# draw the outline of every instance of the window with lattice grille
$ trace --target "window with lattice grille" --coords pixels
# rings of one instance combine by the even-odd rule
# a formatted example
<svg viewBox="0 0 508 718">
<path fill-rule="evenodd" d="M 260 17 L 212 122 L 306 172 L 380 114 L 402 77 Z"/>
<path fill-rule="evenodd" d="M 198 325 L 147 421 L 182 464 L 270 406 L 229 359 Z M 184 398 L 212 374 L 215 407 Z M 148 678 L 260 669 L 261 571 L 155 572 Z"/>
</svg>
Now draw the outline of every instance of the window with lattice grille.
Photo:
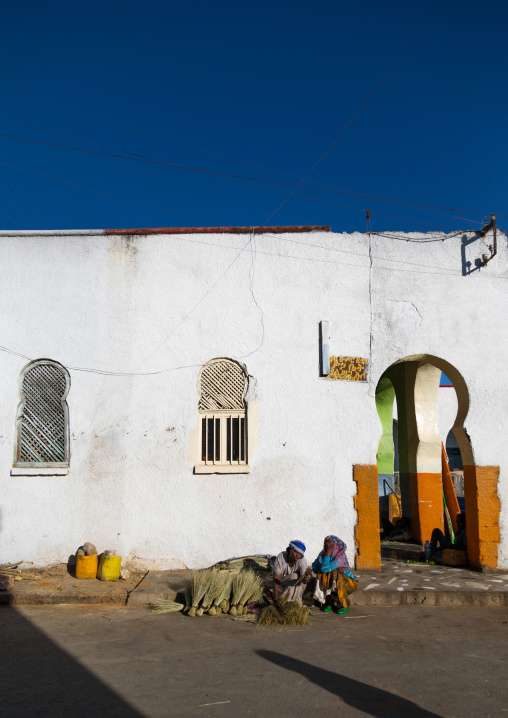
<svg viewBox="0 0 508 718">
<path fill-rule="evenodd" d="M 70 378 L 66 369 L 60 363 L 44 359 L 32 362 L 23 369 L 20 376 L 20 402 L 18 406 L 16 425 L 16 440 L 14 462 L 14 467 L 23 468 L 52 468 L 59 467 L 64 468 L 69 466 L 68 408 L 66 399 L 70 386 Z"/>
<path fill-rule="evenodd" d="M 196 473 L 226 472 L 243 471 L 248 464 L 247 423 L 245 397 L 248 385 L 247 377 L 242 367 L 234 361 L 227 359 L 214 359 L 203 366 L 199 374 L 198 383 L 199 396 L 198 409 L 200 417 L 200 455 Z"/>
</svg>

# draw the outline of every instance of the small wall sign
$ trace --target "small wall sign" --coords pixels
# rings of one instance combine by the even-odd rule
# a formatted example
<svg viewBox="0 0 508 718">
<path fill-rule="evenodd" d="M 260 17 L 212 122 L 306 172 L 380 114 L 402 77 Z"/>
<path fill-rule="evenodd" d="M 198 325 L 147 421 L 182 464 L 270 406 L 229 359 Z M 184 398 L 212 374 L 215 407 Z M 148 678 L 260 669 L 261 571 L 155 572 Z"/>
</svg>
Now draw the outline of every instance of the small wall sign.
<svg viewBox="0 0 508 718">
<path fill-rule="evenodd" d="M 329 379 L 362 382 L 368 382 L 367 374 L 369 361 L 365 358 L 342 356 L 330 356 L 330 370 Z"/>
</svg>

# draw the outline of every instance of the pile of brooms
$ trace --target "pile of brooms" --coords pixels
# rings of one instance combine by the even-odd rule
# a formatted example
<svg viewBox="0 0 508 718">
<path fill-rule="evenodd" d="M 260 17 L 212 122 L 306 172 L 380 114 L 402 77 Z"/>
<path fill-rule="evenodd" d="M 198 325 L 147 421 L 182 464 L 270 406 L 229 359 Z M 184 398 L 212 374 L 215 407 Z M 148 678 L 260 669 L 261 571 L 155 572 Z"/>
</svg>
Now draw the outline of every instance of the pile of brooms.
<svg viewBox="0 0 508 718">
<path fill-rule="evenodd" d="M 191 617 L 201 616 L 207 614 L 214 616 L 224 612 L 234 616 L 240 615 L 247 612 L 248 605 L 252 602 L 259 602 L 263 594 L 263 588 L 262 579 L 257 572 L 249 568 L 236 573 L 226 570 L 205 569 L 193 572 L 190 579 L 186 583 L 183 591 L 185 598 L 185 604 L 163 601 L 154 605 L 153 611 L 157 613 L 181 611 Z"/>
<path fill-rule="evenodd" d="M 165 613 L 181 611 L 190 617 L 206 615 L 216 616 L 222 613 L 237 617 L 247 613 L 249 604 L 254 603 L 258 604 L 263 595 L 262 572 L 253 568 L 241 568 L 236 566 L 229 570 L 206 569 L 193 572 L 183 589 L 186 604 L 169 601 L 162 601 L 154 605 L 152 609 L 154 613 Z M 289 601 L 282 597 L 261 609 L 258 614 L 257 623 L 262 626 L 279 625 L 305 625 L 308 621 L 310 609 L 297 602 Z"/>
</svg>

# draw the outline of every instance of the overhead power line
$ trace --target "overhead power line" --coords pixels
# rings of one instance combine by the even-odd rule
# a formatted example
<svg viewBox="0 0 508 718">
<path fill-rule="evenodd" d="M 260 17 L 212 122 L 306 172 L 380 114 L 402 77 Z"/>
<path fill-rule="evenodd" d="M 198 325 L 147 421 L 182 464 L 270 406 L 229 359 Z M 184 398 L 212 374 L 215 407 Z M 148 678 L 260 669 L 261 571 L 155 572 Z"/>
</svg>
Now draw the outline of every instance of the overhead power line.
<svg viewBox="0 0 508 718">
<path fill-rule="evenodd" d="M 363 103 L 311 168 L 297 186 L 299 186 L 303 184 L 332 149 L 356 118 L 366 106 L 395 68 L 410 47 L 416 40 L 433 18 L 444 2 L 444 0 L 440 0 L 437 6 L 403 50 Z M 295 194 L 294 190 L 272 213 L 267 219 L 265 223 L 269 221 L 288 201 L 294 194 Z"/>
<path fill-rule="evenodd" d="M 167 209 L 122 196 L 101 191 L 91 187 L 82 185 L 58 178 L 13 164 L 0 161 L 0 165 L 2 165 L 52 181 L 89 192 L 162 212 L 193 219 L 212 225 L 214 225 L 214 221 L 210 219 L 206 219 L 192 215 Z M 315 197 L 297 192 L 297 196 L 316 202 L 321 202 L 358 211 L 365 212 L 365 208 L 336 202 L 320 197 Z M 395 219 L 401 219 L 406 222 L 407 217 L 402 217 L 381 212 L 376 212 L 377 215 Z M 482 224 L 482 222 L 454 215 L 452 217 L 459 220 L 475 224 Z M 277 187 L 266 187 L 271 191 L 281 193 L 285 192 L 285 190 Z M 442 212 L 437 212 L 429 210 L 424 211 L 451 218 L 451 216 Z M 241 180 L 236 181 L 252 186 L 256 186 L 251 183 Z"/>
<path fill-rule="evenodd" d="M 297 178 L 298 176 L 244 160 L 186 143 L 155 133 L 137 128 L 115 120 L 108 119 L 98 115 L 89 113 L 83 110 L 50 100 L 46 98 L 26 92 L 3 83 L 0 83 L 0 87 L 25 96 L 69 111 L 78 114 L 112 125 L 124 128 L 130 131 L 193 150 L 241 164 L 254 167 L 262 170 Z M 15 120 L 16 123 L 25 124 L 20 122 Z M 52 134 L 61 134 L 56 132 Z M 48 132 L 48 130 L 41 130 Z M 79 140 L 86 142 L 86 140 Z"/>
<path fill-rule="evenodd" d="M 31 222 L 33 226 L 37 229 L 37 227 L 33 219 L 20 199 L 7 179 L 4 174 L 0 170 L 0 175 L 21 207 Z M 22 223 L 18 222 L 20 225 Z"/>
<path fill-rule="evenodd" d="M 201 367 L 202 363 L 174 367 L 148 372 L 117 372 L 87 367 L 72 366 L 66 363 L 65 366 L 70 370 L 101 375 L 122 377 L 143 376 L 152 376 L 164 374 L 184 369 L 195 368 Z M 297 257 L 289 255 L 284 255 L 256 250 L 249 250 L 261 254 L 266 254 L 283 258 L 322 262 L 357 267 L 363 269 L 369 269 L 369 264 L 359 265 L 329 260 L 317 260 L 310 258 Z M 429 272 L 418 269 L 413 270 L 393 268 L 376 267 L 377 270 L 386 271 L 396 271 L 439 276 L 450 276 L 459 278 L 464 276 L 462 274 L 446 272 Z M 223 276 L 237 260 L 239 255 L 238 254 L 209 289 L 205 295 L 199 301 L 185 316 L 166 339 L 170 338 L 185 321 L 194 310 L 213 289 Z M 6 353 L 20 357 L 28 361 L 32 361 L 34 357 L 21 353 L 7 347 L 0 345 L 0 351 Z M 507 280 L 508 276 L 500 275 L 496 276 L 486 276 L 485 279 L 498 279 Z M 177 238 L 186 241 L 195 241 L 179 236 Z M 244 355 L 235 358 L 241 359 L 250 355 Z M 386 261 L 383 257 L 378 259 Z M 368 259 L 368 254 L 363 256 Z M 479 274 L 477 279 L 482 278 Z M 228 247 L 231 249 L 237 249 L 233 247 Z"/>
<path fill-rule="evenodd" d="M 273 180 L 240 175 L 215 170 L 211 170 L 159 160 L 141 157 L 121 155 L 67 145 L 0 133 L 0 137 L 4 137 L 17 140 L 56 147 L 81 152 L 111 157 L 128 161 L 139 162 L 185 170 L 210 175 L 280 186 L 305 189 L 325 193 L 359 197 L 374 200 L 423 208 L 434 209 L 485 216 L 489 212 L 483 211 L 475 211 L 457 208 L 400 200 L 343 190 L 336 190 L 306 185 L 284 182 Z M 495 213 L 500 217 L 505 217 L 505 215 Z"/>
<path fill-rule="evenodd" d="M 173 211 L 127 198 L 100 191 L 92 188 L 73 183 L 46 175 L 38 172 L 0 161 L 0 164 L 15 169 L 63 184 L 69 186 L 107 197 L 131 203 L 148 208 L 175 215 L 186 217 L 191 219 L 195 219 L 201 222 L 208 222 L 210 221 L 196 216 Z"/>
<path fill-rule="evenodd" d="M 17 229 L 18 229 L 15 225 L 13 221 L 11 219 L 1 207 L 0 208 L 0 212 L 6 220 L 11 226 L 12 228 Z M 2 203 L 6 204 L 5 203 L 2 199 Z"/>
<path fill-rule="evenodd" d="M 42 127 L 10 118 L 0 117 L 2 119 L 7 122 L 17 124 L 49 134 L 62 137 L 87 144 L 124 153 L 129 155 L 151 159 L 155 158 L 128 150 L 95 142 L 91 140 L 81 138 L 47 129 Z M 191 146 L 188 146 L 200 151 L 257 168 L 284 176 L 302 179 L 296 175 L 269 168 L 245 161 L 233 158 L 213 152 Z M 366 208 L 334 203 L 324 199 L 296 193 L 299 196 L 314 201 L 327 202 L 333 205 L 365 212 Z M 459 216 L 455 216 L 452 218 L 471 223 L 482 224 L 482 222 Z M 341 189 L 328 183 L 313 181 L 319 185 L 333 189 Z M 422 211 L 448 217 L 450 215 L 440 212 L 425 209 Z M 237 179 L 236 181 L 245 184 L 256 186 L 252 182 Z M 376 210 L 376 215 L 392 217 L 394 215 L 386 215 Z M 162 137 L 159 139 L 164 139 L 169 142 L 176 142 L 176 144 L 183 144 L 166 138 Z M 282 189 L 271 188 L 273 191 L 286 192 Z M 394 218 L 406 220 L 408 218 L 402 217 L 396 217 Z"/>
</svg>

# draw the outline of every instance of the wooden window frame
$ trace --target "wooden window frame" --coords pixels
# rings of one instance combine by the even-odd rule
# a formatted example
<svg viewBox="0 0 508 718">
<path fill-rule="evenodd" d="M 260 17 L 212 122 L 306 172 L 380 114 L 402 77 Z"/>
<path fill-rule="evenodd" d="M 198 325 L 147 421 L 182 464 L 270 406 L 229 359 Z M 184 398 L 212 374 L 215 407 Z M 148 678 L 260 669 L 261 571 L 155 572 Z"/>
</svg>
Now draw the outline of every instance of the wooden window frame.
<svg viewBox="0 0 508 718">
<path fill-rule="evenodd" d="M 49 359 L 38 359 L 27 364 L 20 373 L 18 384 L 20 400 L 17 410 L 16 419 L 16 426 L 12 475 L 64 475 L 68 473 L 70 461 L 69 420 L 68 406 L 66 401 L 70 387 L 70 376 L 66 368 L 56 361 Z M 25 398 L 23 390 L 23 382 L 28 372 L 37 366 L 52 366 L 58 369 L 62 374 L 65 380 L 65 388 L 61 398 L 62 409 L 64 418 L 64 434 L 63 438 L 64 446 L 64 461 L 23 461 L 19 459 L 21 450 L 22 424 L 25 408 Z"/>
<path fill-rule="evenodd" d="M 250 468 L 248 462 L 248 432 L 247 407 L 244 399 L 248 384 L 248 379 L 244 368 L 232 359 L 223 358 L 212 360 L 203 366 L 198 377 L 198 391 L 201 397 L 201 374 L 206 367 L 213 363 L 223 362 L 235 365 L 242 373 L 245 379 L 243 397 L 241 401 L 242 408 L 238 405 L 234 408 L 221 409 L 217 408 L 211 409 L 198 408 L 199 420 L 199 435 L 198 458 L 194 470 L 195 474 L 228 473 L 235 474 L 250 473 Z M 238 420 L 237 435 L 235 439 L 234 422 Z"/>
</svg>

